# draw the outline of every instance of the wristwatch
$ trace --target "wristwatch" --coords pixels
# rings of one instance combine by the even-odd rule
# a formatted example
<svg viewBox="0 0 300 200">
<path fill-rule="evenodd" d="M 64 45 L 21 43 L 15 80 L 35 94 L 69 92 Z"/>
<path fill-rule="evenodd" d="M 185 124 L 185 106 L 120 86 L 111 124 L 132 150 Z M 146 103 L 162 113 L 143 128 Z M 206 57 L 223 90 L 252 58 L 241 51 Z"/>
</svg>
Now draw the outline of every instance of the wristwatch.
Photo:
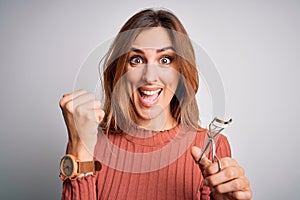
<svg viewBox="0 0 300 200">
<path fill-rule="evenodd" d="M 89 161 L 79 161 L 75 156 L 70 154 L 65 154 L 67 155 L 63 156 L 60 162 L 60 171 L 62 175 L 66 177 L 71 178 L 75 177 L 81 174 L 84 174 L 92 172 L 93 173 L 96 171 L 100 171 L 102 167 L 101 163 L 97 160 Z"/>
</svg>

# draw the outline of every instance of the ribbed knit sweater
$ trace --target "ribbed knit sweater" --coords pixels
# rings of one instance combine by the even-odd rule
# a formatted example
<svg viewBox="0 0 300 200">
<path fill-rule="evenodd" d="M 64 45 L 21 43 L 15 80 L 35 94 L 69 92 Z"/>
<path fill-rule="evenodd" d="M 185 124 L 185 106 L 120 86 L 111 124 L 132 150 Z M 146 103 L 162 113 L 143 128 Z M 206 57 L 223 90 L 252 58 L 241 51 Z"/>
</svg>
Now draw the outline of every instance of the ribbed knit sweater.
<svg viewBox="0 0 300 200">
<path fill-rule="evenodd" d="M 85 199 L 89 200 L 104 199 L 127 199 L 131 200 L 140 199 L 160 199 L 164 200 L 169 199 L 199 199 L 203 200 L 210 199 L 210 189 L 204 185 L 204 180 L 198 165 L 195 162 L 190 152 L 190 148 L 193 146 L 203 147 L 206 137 L 207 130 L 204 129 L 196 132 L 183 129 L 180 125 L 166 131 L 155 132 L 139 130 L 135 135 L 131 134 L 112 134 L 99 136 L 95 151 L 95 157 L 99 159 L 102 163 L 102 170 L 93 175 L 86 176 L 86 177 L 70 179 L 61 177 L 63 181 L 63 189 L 62 200 L 74 200 Z M 220 157 L 230 157 L 231 155 L 229 143 L 224 135 L 219 135 L 216 140 L 217 154 Z M 208 157 L 212 156 L 208 153 Z"/>
</svg>

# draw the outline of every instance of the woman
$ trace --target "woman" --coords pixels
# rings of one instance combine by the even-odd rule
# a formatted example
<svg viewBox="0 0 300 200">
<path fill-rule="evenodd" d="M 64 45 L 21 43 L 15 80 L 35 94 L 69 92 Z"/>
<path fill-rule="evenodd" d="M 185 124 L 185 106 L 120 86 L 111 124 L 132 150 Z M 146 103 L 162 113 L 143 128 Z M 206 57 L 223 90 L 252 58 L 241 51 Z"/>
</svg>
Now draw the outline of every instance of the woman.
<svg viewBox="0 0 300 200">
<path fill-rule="evenodd" d="M 210 154 L 198 161 L 201 153 L 200 147 L 204 145 L 207 130 L 203 129 L 198 125 L 199 115 L 195 95 L 198 89 L 198 76 L 193 48 L 184 28 L 176 16 L 169 11 L 146 9 L 136 14 L 127 21 L 120 31 L 108 52 L 104 61 L 104 83 L 105 99 L 102 111 L 100 101 L 96 100 L 94 95 L 83 90 L 64 95 L 60 102 L 67 128 L 69 140 L 66 153 L 75 156 L 78 161 L 87 163 L 95 158 L 102 162 L 102 171 L 88 170 L 68 177 L 62 173 L 61 178 L 63 182 L 63 194 L 62 199 L 251 199 L 252 194 L 249 181 L 245 176 L 242 168 L 231 158 L 230 147 L 225 136 L 220 135 L 216 143 L 218 156 L 222 167 L 219 171 L 218 165 L 209 161 Z"/>
</svg>

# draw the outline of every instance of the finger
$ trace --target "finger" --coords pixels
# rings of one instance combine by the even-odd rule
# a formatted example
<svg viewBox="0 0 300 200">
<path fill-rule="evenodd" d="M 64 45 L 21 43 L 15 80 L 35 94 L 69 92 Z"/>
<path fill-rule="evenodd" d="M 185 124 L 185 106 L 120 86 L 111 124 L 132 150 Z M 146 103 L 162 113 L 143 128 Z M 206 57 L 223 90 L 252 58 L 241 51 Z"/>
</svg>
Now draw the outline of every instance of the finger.
<svg viewBox="0 0 300 200">
<path fill-rule="evenodd" d="M 202 152 L 200 148 L 195 146 L 194 145 L 191 149 L 191 153 L 195 161 L 198 162 L 198 163 L 200 167 L 201 171 L 204 171 L 206 167 L 207 168 L 210 164 L 211 166 L 211 162 L 205 155 L 205 153 L 202 157 L 200 161 L 199 160 Z"/>
<path fill-rule="evenodd" d="M 232 193 L 232 197 L 234 197 L 236 199 L 246 199 L 244 200 L 248 199 L 252 199 L 252 192 L 250 188 L 250 187 L 245 190 L 243 191 L 237 191 Z"/>
<path fill-rule="evenodd" d="M 222 169 L 227 169 L 225 168 L 236 166 L 236 167 L 239 166 L 237 162 L 233 159 L 229 157 L 225 157 L 220 159 L 220 163 L 222 167 Z M 219 172 L 219 166 L 217 162 L 215 162 L 213 163 L 205 169 L 204 173 L 208 175 L 210 175 L 215 174 Z"/>
<path fill-rule="evenodd" d="M 95 95 L 92 93 L 84 93 L 80 95 L 79 95 L 74 98 L 73 99 L 74 106 L 77 106 L 83 104 L 92 100 L 95 100 Z"/>
<path fill-rule="evenodd" d="M 82 99 L 76 103 L 80 104 L 78 105 L 77 105 L 75 109 L 76 117 L 84 117 L 84 116 L 88 118 L 89 119 L 95 119 L 95 111 L 97 110 L 101 110 L 100 105 L 101 107 L 101 105 L 100 101 L 96 100 Z M 91 115 L 93 115 L 93 118 L 91 118 Z"/>
<path fill-rule="evenodd" d="M 86 94 L 85 97 L 80 96 L 79 98 L 78 96 L 78 98 L 74 104 L 78 104 L 78 106 L 84 107 L 86 111 L 87 110 L 96 110 L 101 109 L 101 102 L 99 100 L 95 100 L 95 96 L 93 94 L 89 94 L 89 98 Z"/>
<path fill-rule="evenodd" d="M 247 190 L 245 189 L 249 187 L 249 183 L 248 179 L 244 177 L 240 177 L 224 183 L 220 184 L 215 187 L 214 186 L 214 190 L 218 192 L 219 193 L 223 193 L 221 194 L 232 192 L 242 191 Z"/>
<path fill-rule="evenodd" d="M 94 110 L 96 118 L 97 123 L 100 124 L 102 121 L 105 115 L 105 112 L 101 109 L 97 109 L 95 110 Z"/>
<path fill-rule="evenodd" d="M 71 113 L 81 110 L 82 109 L 84 104 L 88 103 L 95 100 L 95 95 L 91 93 L 84 93 L 71 100 L 66 104 L 66 110 Z M 89 105 L 91 104 L 86 104 Z M 92 103 L 91 105 L 93 105 Z M 79 108 L 80 106 L 80 109 Z"/>
<path fill-rule="evenodd" d="M 83 104 L 82 104 L 76 108 L 76 112 L 78 115 L 79 116 L 85 116 L 85 118 L 91 121 L 94 121 L 98 123 L 99 125 L 103 119 L 105 115 L 105 113 L 101 108 L 101 102 L 97 100 L 93 100 L 86 102 Z"/>
<path fill-rule="evenodd" d="M 83 89 L 79 89 L 79 90 L 74 91 L 71 93 L 65 94 L 64 93 L 63 98 L 67 97 L 65 98 L 76 98 L 76 97 L 85 93 L 87 93 L 87 91 Z"/>
<path fill-rule="evenodd" d="M 193 146 L 191 149 L 191 153 L 195 161 L 198 161 L 201 155 L 201 149 L 198 147 L 197 146 Z"/>
<path fill-rule="evenodd" d="M 80 90 L 74 91 L 73 93 L 65 94 L 63 96 L 60 101 L 60 106 L 61 108 L 65 107 L 65 104 L 75 98 L 85 93 L 86 93 L 88 92 L 82 89 Z"/>
<path fill-rule="evenodd" d="M 223 183 L 230 183 L 230 181 L 234 181 L 239 178 L 242 177 L 244 177 L 244 170 L 240 167 L 232 166 L 234 167 L 228 167 L 224 169 L 219 172 L 209 176 L 205 179 L 208 184 L 213 187 L 223 184 L 222 186 L 227 186 Z M 233 182 L 230 184 L 237 184 L 240 182 Z M 223 193 L 225 192 L 224 190 Z"/>
<path fill-rule="evenodd" d="M 92 108 L 96 110 L 97 109 L 101 109 L 101 102 L 99 100 L 95 100 L 94 103 L 94 107 Z"/>
</svg>

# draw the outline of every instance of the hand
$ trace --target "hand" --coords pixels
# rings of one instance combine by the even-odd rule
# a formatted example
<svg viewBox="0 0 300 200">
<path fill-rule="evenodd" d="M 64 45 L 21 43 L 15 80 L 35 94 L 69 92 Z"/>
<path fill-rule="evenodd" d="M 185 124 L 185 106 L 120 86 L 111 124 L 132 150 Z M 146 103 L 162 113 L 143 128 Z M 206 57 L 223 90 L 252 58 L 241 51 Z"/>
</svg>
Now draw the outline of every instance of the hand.
<svg viewBox="0 0 300 200">
<path fill-rule="evenodd" d="M 220 159 L 222 169 L 219 171 L 217 162 L 212 163 L 207 157 L 203 157 L 199 164 L 200 169 L 205 179 L 205 184 L 211 188 L 213 195 L 215 199 L 229 200 L 236 199 L 251 199 L 252 193 L 249 180 L 245 177 L 243 168 L 239 166 L 237 162 L 233 159 L 228 157 Z M 196 147 L 192 147 L 191 151 L 192 155 L 197 162 L 201 154 L 200 148 Z"/>
<path fill-rule="evenodd" d="M 98 127 L 104 117 L 104 111 L 100 109 L 101 104 L 100 101 L 96 100 L 94 95 L 84 90 L 79 90 L 69 94 L 64 94 L 60 101 L 60 105 L 68 131 L 68 143 L 67 152 L 76 156 L 83 161 L 92 160 L 93 158 L 94 147 L 95 147 L 97 140 Z"/>
</svg>

